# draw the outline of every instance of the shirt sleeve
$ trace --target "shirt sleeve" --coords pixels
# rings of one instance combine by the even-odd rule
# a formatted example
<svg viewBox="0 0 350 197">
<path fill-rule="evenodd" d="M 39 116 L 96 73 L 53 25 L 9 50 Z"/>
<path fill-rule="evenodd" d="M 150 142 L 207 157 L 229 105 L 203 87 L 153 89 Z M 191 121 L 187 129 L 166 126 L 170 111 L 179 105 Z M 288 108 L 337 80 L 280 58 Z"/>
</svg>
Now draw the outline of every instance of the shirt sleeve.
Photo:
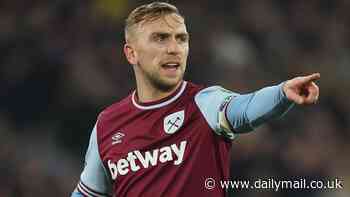
<svg viewBox="0 0 350 197">
<path fill-rule="evenodd" d="M 255 128 L 264 123 L 270 120 L 280 118 L 284 116 L 294 105 L 294 102 L 288 100 L 284 93 L 282 88 L 284 83 L 274 86 L 266 87 L 255 92 L 248 94 L 240 95 L 232 99 L 227 105 L 225 111 L 226 118 L 230 125 L 234 133 L 242 133 L 251 131 Z"/>
<path fill-rule="evenodd" d="M 240 133 L 251 131 L 258 126 L 274 118 L 282 117 L 294 104 L 288 100 L 284 94 L 282 88 L 283 83 L 276 86 L 270 86 L 249 94 L 239 94 L 225 89 L 219 86 L 214 86 L 201 90 L 195 97 L 195 101 L 197 105 L 212 129 L 216 134 L 224 136 L 224 137 L 232 140 Z"/>
<path fill-rule="evenodd" d="M 219 86 L 212 86 L 202 90 L 195 95 L 195 100 L 196 104 L 204 117 L 211 128 L 216 134 L 221 135 L 229 139 L 233 139 L 236 137 L 235 133 L 228 130 L 229 126 L 225 129 L 222 119 L 222 113 L 219 112 L 223 110 L 224 105 L 234 97 L 238 96 L 239 94 L 233 92 L 225 89 Z"/>
<path fill-rule="evenodd" d="M 97 131 L 96 124 L 93 130 L 90 137 L 89 146 L 86 153 L 85 158 L 85 165 L 80 177 L 80 180 L 77 186 L 71 196 L 72 197 L 86 196 L 91 197 L 98 197 L 111 196 L 111 184 L 110 179 L 104 166 L 100 158 L 97 141 Z"/>
</svg>

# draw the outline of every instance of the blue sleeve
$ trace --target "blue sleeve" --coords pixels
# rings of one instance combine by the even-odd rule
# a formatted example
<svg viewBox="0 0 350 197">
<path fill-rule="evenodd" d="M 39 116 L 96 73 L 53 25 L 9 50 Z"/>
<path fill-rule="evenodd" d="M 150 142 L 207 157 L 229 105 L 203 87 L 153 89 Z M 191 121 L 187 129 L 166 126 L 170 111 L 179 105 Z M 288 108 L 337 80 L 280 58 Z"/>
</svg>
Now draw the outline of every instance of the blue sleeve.
<svg viewBox="0 0 350 197">
<path fill-rule="evenodd" d="M 214 132 L 219 135 L 223 135 L 226 138 L 232 139 L 237 136 L 232 132 L 228 131 L 229 127 L 227 126 L 226 128 L 222 126 L 223 124 L 222 113 L 218 113 L 223 109 L 224 104 L 228 101 L 233 97 L 240 95 L 233 92 L 225 89 L 219 86 L 212 86 L 202 90 L 196 94 L 195 99 L 196 104 L 209 125 Z"/>
<path fill-rule="evenodd" d="M 263 123 L 274 118 L 282 117 L 293 105 L 285 96 L 282 90 L 282 84 L 275 86 L 267 87 L 253 93 L 241 95 L 225 89 L 219 86 L 214 86 L 201 90 L 195 97 L 195 101 L 201 112 L 212 129 L 217 134 L 229 139 L 234 139 L 238 133 L 247 132 L 252 130 Z"/>
<path fill-rule="evenodd" d="M 226 111 L 226 116 L 229 123 L 233 130 L 233 132 L 240 133 L 252 131 L 253 129 L 266 122 L 272 119 L 279 118 L 283 116 L 287 112 L 290 110 L 294 103 L 288 100 L 285 95 L 282 88 L 283 87 L 283 83 L 275 86 L 267 87 L 255 92 L 248 94 L 240 95 L 234 98 L 228 103 Z"/>
<path fill-rule="evenodd" d="M 78 191 L 76 189 L 71 195 L 71 197 L 84 197 L 84 195 Z"/>
<path fill-rule="evenodd" d="M 91 134 L 89 144 L 85 157 L 85 166 L 81 174 L 79 183 L 74 191 L 71 196 L 72 197 L 86 196 L 91 197 L 89 196 L 95 197 L 110 196 L 111 190 L 111 183 L 109 177 L 105 168 L 100 158 L 97 141 L 97 131 L 95 126 Z"/>
</svg>

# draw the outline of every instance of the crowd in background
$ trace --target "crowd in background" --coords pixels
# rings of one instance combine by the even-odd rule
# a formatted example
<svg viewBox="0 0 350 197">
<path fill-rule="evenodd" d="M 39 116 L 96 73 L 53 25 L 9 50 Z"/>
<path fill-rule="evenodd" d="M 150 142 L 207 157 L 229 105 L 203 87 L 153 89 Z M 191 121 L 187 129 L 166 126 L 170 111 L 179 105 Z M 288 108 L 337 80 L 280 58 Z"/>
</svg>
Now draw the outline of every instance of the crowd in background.
<svg viewBox="0 0 350 197">
<path fill-rule="evenodd" d="M 319 102 L 314 106 L 303 107 L 297 106 L 281 120 L 264 125 L 252 133 L 242 135 L 233 142 L 231 172 L 233 180 L 255 180 L 259 178 L 296 179 L 303 177 L 309 180 L 333 180 L 337 178 L 343 180 L 344 189 L 332 190 L 286 190 L 275 192 L 268 190 L 234 190 L 232 196 L 243 197 L 279 197 L 283 196 L 316 197 L 346 197 L 350 195 L 350 145 L 349 141 L 350 133 L 350 0 L 234 0 L 174 1 L 169 2 L 176 5 L 185 17 L 190 37 L 190 54 L 185 79 L 207 85 L 219 85 L 239 93 L 247 93 L 269 85 L 273 85 L 293 77 L 317 72 L 321 73 Z M 68 196 L 78 182 L 90 133 L 99 112 L 109 105 L 132 92 L 135 86 L 132 68 L 127 62 L 122 51 L 124 40 L 123 25 L 128 13 L 137 6 L 151 1 L 103 0 L 72 0 L 46 1 L 42 0 L 20 1 L 2 0 L 0 4 L 0 189 L 0 197 L 47 196 Z"/>
</svg>

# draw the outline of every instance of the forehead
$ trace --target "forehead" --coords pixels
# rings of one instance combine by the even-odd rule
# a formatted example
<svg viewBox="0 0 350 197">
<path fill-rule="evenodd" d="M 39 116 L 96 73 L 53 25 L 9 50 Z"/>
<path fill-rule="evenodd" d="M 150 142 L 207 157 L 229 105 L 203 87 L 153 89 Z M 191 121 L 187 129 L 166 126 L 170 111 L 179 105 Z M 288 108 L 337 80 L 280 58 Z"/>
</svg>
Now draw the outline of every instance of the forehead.
<svg viewBox="0 0 350 197">
<path fill-rule="evenodd" d="M 169 14 L 167 15 L 161 16 L 161 17 L 155 20 L 150 21 L 146 21 L 142 23 L 140 23 L 139 30 L 147 35 L 151 34 L 154 32 L 158 32 L 177 33 L 187 33 L 187 31 L 185 23 L 183 18 L 176 14 Z"/>
</svg>

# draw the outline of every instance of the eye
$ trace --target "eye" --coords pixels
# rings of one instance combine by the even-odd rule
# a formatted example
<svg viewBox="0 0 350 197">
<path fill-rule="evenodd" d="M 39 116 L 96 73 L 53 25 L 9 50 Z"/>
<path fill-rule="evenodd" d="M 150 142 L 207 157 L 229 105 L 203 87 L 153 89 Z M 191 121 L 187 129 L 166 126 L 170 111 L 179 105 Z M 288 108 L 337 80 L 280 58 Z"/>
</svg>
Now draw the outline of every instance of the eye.
<svg viewBox="0 0 350 197">
<path fill-rule="evenodd" d="M 181 43 L 184 43 L 188 42 L 189 38 L 188 39 L 188 35 L 179 35 L 177 40 Z"/>
<path fill-rule="evenodd" d="M 166 34 L 156 34 L 154 38 L 154 40 L 158 42 L 162 42 L 166 40 L 168 37 L 168 35 Z"/>
</svg>

